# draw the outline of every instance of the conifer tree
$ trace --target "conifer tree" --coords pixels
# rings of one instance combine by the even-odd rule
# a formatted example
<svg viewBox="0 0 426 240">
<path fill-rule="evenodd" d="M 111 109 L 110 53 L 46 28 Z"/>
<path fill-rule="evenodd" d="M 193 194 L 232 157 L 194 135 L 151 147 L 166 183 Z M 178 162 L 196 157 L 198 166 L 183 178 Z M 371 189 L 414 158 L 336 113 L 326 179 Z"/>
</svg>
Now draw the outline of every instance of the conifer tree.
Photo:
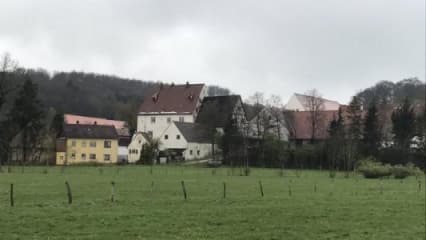
<svg viewBox="0 0 426 240">
<path fill-rule="evenodd" d="M 373 102 L 369 105 L 365 119 L 363 123 L 364 127 L 363 132 L 363 140 L 365 148 L 365 152 L 367 155 L 374 156 L 376 157 L 381 143 L 381 127 L 378 120 L 378 112 L 377 108 L 376 103 L 375 101 L 371 101 Z"/>
<path fill-rule="evenodd" d="M 416 128 L 415 123 L 415 116 L 414 111 L 412 107 L 408 98 L 405 98 L 402 104 L 398 108 L 394 110 L 391 117 L 392 123 L 392 130 L 394 143 L 397 148 L 404 150 L 409 149 L 410 145 L 412 139 L 415 135 Z"/>
</svg>

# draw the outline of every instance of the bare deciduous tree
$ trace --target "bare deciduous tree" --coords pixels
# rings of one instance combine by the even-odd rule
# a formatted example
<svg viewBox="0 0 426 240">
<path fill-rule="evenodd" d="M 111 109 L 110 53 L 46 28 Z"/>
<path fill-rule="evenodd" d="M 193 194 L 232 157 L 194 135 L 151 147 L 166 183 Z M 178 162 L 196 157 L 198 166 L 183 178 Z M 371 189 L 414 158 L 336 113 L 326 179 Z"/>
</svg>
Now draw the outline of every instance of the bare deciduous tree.
<svg viewBox="0 0 426 240">
<path fill-rule="evenodd" d="M 309 111 L 309 117 L 311 128 L 311 142 L 313 143 L 315 140 L 317 136 L 318 129 L 321 124 L 322 118 L 322 112 L 324 109 L 324 100 L 321 95 L 317 89 L 313 89 L 309 90 L 305 93 L 306 97 L 306 101 L 303 103 L 305 108 Z"/>
<path fill-rule="evenodd" d="M 254 116 L 256 116 L 255 122 L 256 126 L 256 134 L 257 136 L 261 136 L 262 132 L 261 130 L 262 120 L 259 116 L 259 115 L 264 108 L 265 102 L 264 98 L 264 94 L 259 92 L 256 92 L 254 95 L 249 98 L 249 102 L 253 105 L 254 111 Z"/>
</svg>

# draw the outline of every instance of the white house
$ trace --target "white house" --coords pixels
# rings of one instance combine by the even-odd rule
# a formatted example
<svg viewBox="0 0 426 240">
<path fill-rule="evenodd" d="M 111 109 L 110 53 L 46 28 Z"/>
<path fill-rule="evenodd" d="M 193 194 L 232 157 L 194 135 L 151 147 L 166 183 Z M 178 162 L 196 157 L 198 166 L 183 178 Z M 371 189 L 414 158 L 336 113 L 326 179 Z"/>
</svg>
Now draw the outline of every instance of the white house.
<svg viewBox="0 0 426 240">
<path fill-rule="evenodd" d="M 145 143 L 148 143 L 150 136 L 149 137 L 147 133 L 139 132 L 134 133 L 134 134 L 130 143 L 128 146 L 127 150 L 128 154 L 128 162 L 131 163 L 136 163 L 140 158 L 140 154 L 142 147 Z"/>
<path fill-rule="evenodd" d="M 290 98 L 286 105 L 283 107 L 287 110 L 300 111 L 309 111 L 308 107 L 308 101 L 311 96 L 304 95 L 302 94 L 294 93 Z M 329 100 L 327 99 L 321 98 L 323 102 L 322 111 L 336 111 L 339 109 L 340 105 L 341 104 L 336 101 Z"/>
<path fill-rule="evenodd" d="M 143 102 L 140 107 L 137 118 L 137 131 L 147 133 L 154 138 L 159 138 L 163 133 L 174 121 L 181 122 L 186 122 L 193 123 L 197 115 L 199 107 L 204 97 L 207 93 L 207 90 L 204 84 L 188 84 L 181 85 L 161 86 L 153 91 L 145 97 Z"/>
<path fill-rule="evenodd" d="M 203 125 L 195 123 L 175 122 L 171 123 L 160 137 L 160 151 L 165 151 L 169 155 L 165 156 L 170 159 L 167 160 L 188 160 L 204 158 L 208 157 L 211 153 L 212 148 L 211 139 L 209 136 L 208 129 Z"/>
</svg>

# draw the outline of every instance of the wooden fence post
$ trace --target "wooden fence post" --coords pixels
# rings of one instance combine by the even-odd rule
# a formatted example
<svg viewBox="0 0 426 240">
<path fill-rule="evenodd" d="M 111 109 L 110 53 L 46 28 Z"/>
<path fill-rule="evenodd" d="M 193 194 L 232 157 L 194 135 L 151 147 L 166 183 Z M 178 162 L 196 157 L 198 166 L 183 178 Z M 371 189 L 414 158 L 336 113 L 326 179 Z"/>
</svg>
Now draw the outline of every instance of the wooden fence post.
<svg viewBox="0 0 426 240">
<path fill-rule="evenodd" d="M 187 198 L 187 194 L 184 181 L 182 179 L 181 184 L 184 197 L 185 201 Z"/>
<path fill-rule="evenodd" d="M 262 182 L 259 180 L 259 188 L 261 196 L 263 197 L 264 195 Z"/>
<path fill-rule="evenodd" d="M 115 182 L 113 181 L 111 181 L 111 202 L 114 202 L 114 198 L 115 188 Z"/>
<path fill-rule="evenodd" d="M 422 181 L 418 180 L 418 192 L 421 192 L 421 182 Z"/>
<path fill-rule="evenodd" d="M 288 192 L 289 196 L 292 196 L 291 184 L 290 186 L 289 184 L 288 188 Z"/>
<path fill-rule="evenodd" d="M 223 182 L 223 197 L 225 200 L 226 196 L 226 182 Z"/>
<path fill-rule="evenodd" d="M 68 182 L 66 181 L 65 183 L 67 192 L 68 200 L 68 204 L 71 204 L 72 202 L 72 194 L 70 186 Z"/>
<path fill-rule="evenodd" d="M 12 208 L 14 205 L 14 196 L 13 187 L 13 183 L 11 183 L 10 186 L 10 204 Z"/>
</svg>

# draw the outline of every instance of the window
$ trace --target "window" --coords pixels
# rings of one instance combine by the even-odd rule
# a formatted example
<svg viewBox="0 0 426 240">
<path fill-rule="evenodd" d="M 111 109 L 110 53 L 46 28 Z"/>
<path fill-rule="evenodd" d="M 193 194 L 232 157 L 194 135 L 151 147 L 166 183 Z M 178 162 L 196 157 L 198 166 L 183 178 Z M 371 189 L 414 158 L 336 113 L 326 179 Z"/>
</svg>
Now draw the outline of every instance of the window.
<svg viewBox="0 0 426 240">
<path fill-rule="evenodd" d="M 179 117 L 179 122 L 184 122 L 184 117 Z"/>
<path fill-rule="evenodd" d="M 82 153 L 81 156 L 81 160 L 86 160 L 86 154 Z"/>
<path fill-rule="evenodd" d="M 171 123 L 171 117 L 167 117 L 167 123 Z"/>
<path fill-rule="evenodd" d="M 90 160 L 96 160 L 96 154 L 90 154 L 90 157 L 89 155 Z"/>
<path fill-rule="evenodd" d="M 104 141 L 104 148 L 111 148 L 111 141 Z"/>
<path fill-rule="evenodd" d="M 87 143 L 86 145 L 86 141 L 82 141 L 81 145 L 82 147 L 86 147 Z"/>
<path fill-rule="evenodd" d="M 71 153 L 71 159 L 75 159 L 75 155 L 76 157 L 75 153 Z"/>
<path fill-rule="evenodd" d="M 90 141 L 90 144 L 89 142 L 90 147 L 96 147 L 96 141 Z"/>
<path fill-rule="evenodd" d="M 178 139 L 180 139 L 180 135 L 178 135 L 180 134 L 176 135 L 176 139 L 180 140 Z"/>
<path fill-rule="evenodd" d="M 138 150 L 136 148 L 135 150 L 135 154 L 138 154 Z"/>
<path fill-rule="evenodd" d="M 76 146 L 76 141 L 74 140 L 71 142 L 71 146 L 74 147 Z"/>
<path fill-rule="evenodd" d="M 104 154 L 104 161 L 110 161 L 110 154 Z"/>
<path fill-rule="evenodd" d="M 200 150 L 197 150 L 197 154 L 199 157 L 200 153 Z"/>
<path fill-rule="evenodd" d="M 164 137 L 166 141 L 168 139 L 168 135 L 166 135 Z"/>
<path fill-rule="evenodd" d="M 193 154 L 193 150 L 190 150 L 189 154 L 192 155 Z"/>
<path fill-rule="evenodd" d="M 64 158 L 64 156 L 60 156 L 60 160 L 63 160 Z"/>
<path fill-rule="evenodd" d="M 151 123 L 155 123 L 156 122 L 156 118 L 155 117 L 151 117 Z"/>
<path fill-rule="evenodd" d="M 153 137 L 153 132 L 152 131 L 148 131 L 148 135 L 151 137 Z"/>
</svg>

